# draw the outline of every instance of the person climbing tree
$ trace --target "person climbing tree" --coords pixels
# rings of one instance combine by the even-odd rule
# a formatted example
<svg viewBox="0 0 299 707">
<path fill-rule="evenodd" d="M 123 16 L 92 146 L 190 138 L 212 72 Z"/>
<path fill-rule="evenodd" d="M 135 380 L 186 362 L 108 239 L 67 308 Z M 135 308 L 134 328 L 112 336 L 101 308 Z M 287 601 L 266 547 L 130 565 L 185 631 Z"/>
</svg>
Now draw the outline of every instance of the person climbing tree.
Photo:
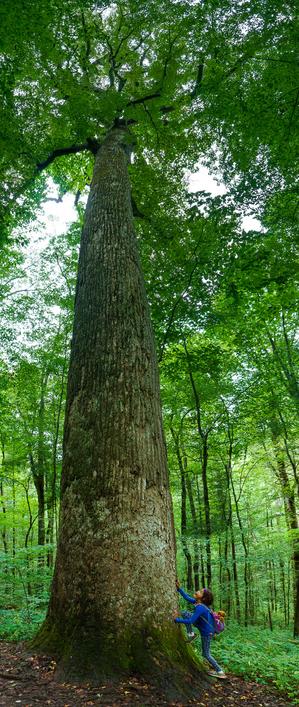
<svg viewBox="0 0 299 707">
<path fill-rule="evenodd" d="M 213 615 L 209 608 L 213 602 L 213 595 L 211 591 L 206 588 L 196 591 L 193 597 L 189 595 L 181 588 L 178 580 L 176 580 L 176 586 L 177 590 L 184 599 L 195 606 L 194 612 L 183 612 L 185 616 L 179 616 L 178 612 L 174 612 L 174 619 L 175 623 L 185 624 L 187 628 L 192 625 L 196 627 L 200 633 L 201 637 L 202 650 L 202 654 L 206 661 L 212 666 L 213 670 L 208 671 L 209 676 L 225 679 L 226 675 L 215 659 L 210 655 L 210 646 L 211 638 L 215 632 L 215 628 Z"/>
</svg>

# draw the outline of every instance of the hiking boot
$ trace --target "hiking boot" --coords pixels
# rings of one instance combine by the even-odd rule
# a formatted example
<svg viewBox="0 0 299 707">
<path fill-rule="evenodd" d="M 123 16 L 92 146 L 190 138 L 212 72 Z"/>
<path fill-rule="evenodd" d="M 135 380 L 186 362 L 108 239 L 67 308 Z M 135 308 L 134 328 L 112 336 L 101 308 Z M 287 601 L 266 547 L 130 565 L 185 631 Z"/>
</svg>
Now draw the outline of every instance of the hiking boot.
<svg viewBox="0 0 299 707">
<path fill-rule="evenodd" d="M 212 677 L 220 678 L 221 679 L 226 679 L 227 677 L 223 670 L 219 672 L 213 671 L 211 670 L 210 672 L 209 670 L 207 674 Z"/>
</svg>

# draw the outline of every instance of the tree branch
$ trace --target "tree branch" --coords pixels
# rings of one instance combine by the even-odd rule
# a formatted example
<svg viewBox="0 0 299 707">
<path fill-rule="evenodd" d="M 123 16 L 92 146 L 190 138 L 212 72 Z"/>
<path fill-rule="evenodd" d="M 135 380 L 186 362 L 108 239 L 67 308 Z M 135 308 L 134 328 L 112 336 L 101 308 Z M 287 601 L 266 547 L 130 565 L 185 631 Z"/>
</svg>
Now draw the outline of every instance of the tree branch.
<svg viewBox="0 0 299 707">
<path fill-rule="evenodd" d="M 126 104 L 126 107 L 130 107 L 129 106 L 141 104 L 149 100 L 150 100 L 161 97 L 161 94 L 159 90 L 158 92 L 157 92 L 153 94 L 149 94 L 140 98 L 134 99 L 130 101 Z"/>
<path fill-rule="evenodd" d="M 193 89 L 190 95 L 192 99 L 198 98 L 197 97 L 199 93 L 203 75 L 204 65 L 202 62 L 198 67 L 196 81 Z"/>
<path fill-rule="evenodd" d="M 40 172 L 47 167 L 58 157 L 71 154 L 75 154 L 83 151 L 88 150 L 95 154 L 99 148 L 99 144 L 96 140 L 88 137 L 86 143 L 77 145 L 73 145 L 68 147 L 63 148 L 59 148 L 55 150 L 42 162 L 37 163 L 36 167 L 38 172 Z"/>
</svg>

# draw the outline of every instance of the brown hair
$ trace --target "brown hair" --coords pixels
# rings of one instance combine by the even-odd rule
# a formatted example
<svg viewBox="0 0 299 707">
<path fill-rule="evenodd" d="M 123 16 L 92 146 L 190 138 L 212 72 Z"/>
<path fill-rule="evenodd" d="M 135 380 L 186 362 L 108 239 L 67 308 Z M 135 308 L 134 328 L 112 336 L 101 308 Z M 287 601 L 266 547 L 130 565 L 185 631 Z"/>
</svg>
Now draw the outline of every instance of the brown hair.
<svg viewBox="0 0 299 707">
<path fill-rule="evenodd" d="M 203 591 L 203 595 L 201 600 L 204 605 L 208 606 L 212 605 L 213 601 L 213 595 L 210 589 L 204 588 Z"/>
</svg>

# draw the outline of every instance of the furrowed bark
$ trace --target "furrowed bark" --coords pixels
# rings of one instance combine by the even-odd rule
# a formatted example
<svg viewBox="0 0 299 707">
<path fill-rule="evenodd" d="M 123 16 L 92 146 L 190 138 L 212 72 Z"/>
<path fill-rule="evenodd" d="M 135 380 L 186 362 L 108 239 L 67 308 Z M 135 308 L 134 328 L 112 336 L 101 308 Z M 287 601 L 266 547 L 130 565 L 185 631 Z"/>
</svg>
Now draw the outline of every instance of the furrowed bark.
<svg viewBox="0 0 299 707">
<path fill-rule="evenodd" d="M 128 131 L 119 127 L 109 133 L 97 154 L 81 243 L 75 306 L 75 315 L 68 384 L 65 422 L 59 543 L 51 597 L 47 618 L 34 644 L 57 654 L 65 672 L 87 677 L 112 676 L 124 672 L 158 673 L 162 676 L 177 673 L 174 683 L 185 679 L 186 671 L 194 666 L 177 626 L 173 624 L 172 613 L 177 604 L 175 588 L 175 549 L 171 500 L 169 491 L 165 446 L 162 428 L 158 373 L 153 337 L 134 231 L 128 170 Z"/>
</svg>

